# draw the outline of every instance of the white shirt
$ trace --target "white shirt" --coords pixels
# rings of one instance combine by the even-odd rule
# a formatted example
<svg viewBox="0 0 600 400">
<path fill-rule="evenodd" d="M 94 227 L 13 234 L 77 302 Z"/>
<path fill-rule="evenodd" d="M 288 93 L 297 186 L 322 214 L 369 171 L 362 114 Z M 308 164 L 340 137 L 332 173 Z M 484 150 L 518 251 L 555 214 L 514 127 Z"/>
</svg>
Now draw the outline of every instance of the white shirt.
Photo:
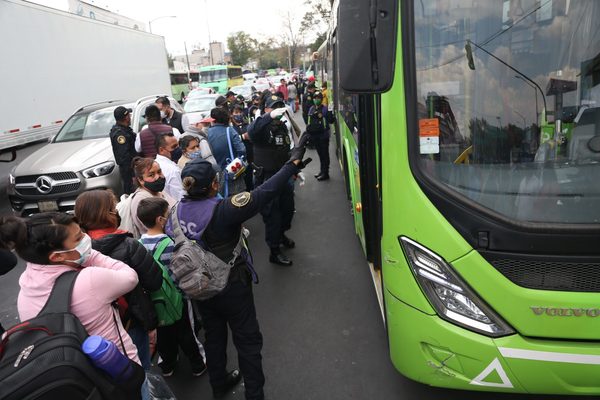
<svg viewBox="0 0 600 400">
<path fill-rule="evenodd" d="M 141 143 L 141 137 L 140 133 L 141 133 L 143 129 L 147 128 L 147 124 L 140 129 L 139 133 L 137 133 L 134 145 L 136 152 L 140 153 L 142 152 Z M 181 134 L 178 129 L 174 128 L 172 128 L 174 136 L 178 141 L 181 135 Z"/>
<path fill-rule="evenodd" d="M 160 165 L 162 172 L 165 177 L 166 181 L 164 192 L 165 192 L 172 197 L 177 201 L 181 200 L 186 193 L 182 186 L 181 171 L 177 164 L 171 160 L 164 156 L 157 154 L 155 161 Z"/>
</svg>

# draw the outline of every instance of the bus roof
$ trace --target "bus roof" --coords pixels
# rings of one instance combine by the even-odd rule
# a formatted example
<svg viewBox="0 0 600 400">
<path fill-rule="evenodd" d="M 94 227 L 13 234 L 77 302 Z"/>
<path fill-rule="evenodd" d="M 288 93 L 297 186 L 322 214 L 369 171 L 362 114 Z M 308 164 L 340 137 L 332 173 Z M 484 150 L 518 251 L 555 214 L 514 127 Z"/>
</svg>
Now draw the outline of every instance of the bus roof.
<svg viewBox="0 0 600 400">
<path fill-rule="evenodd" d="M 199 69 L 199 71 L 208 71 L 225 69 L 234 68 L 240 68 L 241 70 L 241 66 L 231 65 L 212 65 L 210 66 L 204 66 Z"/>
</svg>

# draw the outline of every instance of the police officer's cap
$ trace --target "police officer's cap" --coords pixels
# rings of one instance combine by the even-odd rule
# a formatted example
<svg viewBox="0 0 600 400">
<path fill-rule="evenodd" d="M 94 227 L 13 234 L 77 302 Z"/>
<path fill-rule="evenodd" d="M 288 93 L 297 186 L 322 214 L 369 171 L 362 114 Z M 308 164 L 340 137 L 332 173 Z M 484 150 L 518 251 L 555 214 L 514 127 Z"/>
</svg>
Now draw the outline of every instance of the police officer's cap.
<svg viewBox="0 0 600 400">
<path fill-rule="evenodd" d="M 314 91 L 313 98 L 318 98 L 323 99 L 323 95 L 322 92 L 318 91 L 316 91 L 315 93 Z"/>
<path fill-rule="evenodd" d="M 193 186 L 188 191 L 188 195 L 201 195 L 207 193 L 216 175 L 216 172 L 211 163 L 201 158 L 197 158 L 186 163 L 181 173 L 181 178 L 192 177 L 195 181 Z"/>
<path fill-rule="evenodd" d="M 132 108 L 127 108 L 122 106 L 118 106 L 114 111 L 114 117 L 116 121 L 120 121 L 124 119 L 126 116 L 132 112 Z"/>
<path fill-rule="evenodd" d="M 237 94 L 232 91 L 228 91 L 225 95 L 225 97 L 235 96 Z"/>
<path fill-rule="evenodd" d="M 252 100 L 255 100 L 260 99 L 261 96 L 260 93 L 253 93 L 252 96 Z"/>
<path fill-rule="evenodd" d="M 274 95 L 269 95 L 266 99 L 265 104 L 266 108 L 277 108 L 277 106 L 285 106 L 285 104 L 282 98 L 278 96 Z"/>
</svg>

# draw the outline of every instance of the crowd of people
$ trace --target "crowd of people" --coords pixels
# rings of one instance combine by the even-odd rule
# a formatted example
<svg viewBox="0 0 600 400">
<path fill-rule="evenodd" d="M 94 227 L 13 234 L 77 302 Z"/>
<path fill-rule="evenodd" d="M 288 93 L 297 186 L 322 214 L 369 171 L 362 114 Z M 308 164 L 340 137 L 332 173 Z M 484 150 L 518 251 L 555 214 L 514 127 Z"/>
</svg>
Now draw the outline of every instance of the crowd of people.
<svg viewBox="0 0 600 400">
<path fill-rule="evenodd" d="M 252 285 L 259 281 L 247 240 L 249 232 L 242 224 L 260 212 L 265 224 L 265 239 L 270 251 L 269 262 L 283 266 L 293 265 L 282 249 L 295 247 L 295 242 L 285 234 L 291 227 L 295 210 L 294 195 L 295 182 L 306 164 L 303 160 L 306 144 L 316 147 L 321 165 L 317 180 L 329 180 L 329 127 L 333 115 L 327 110 L 327 91 L 317 90 L 314 82 L 282 81 L 278 87 L 253 94 L 248 103 L 231 91 L 217 99 L 209 117 L 181 114 L 172 108 L 168 98 L 161 97 L 145 109 L 146 126 L 137 134 L 130 128 L 132 110 L 121 106 L 114 110 L 115 124 L 110 133 L 115 158 L 122 177 L 124 195 L 119 200 L 111 190 L 96 190 L 83 193 L 77 198 L 73 216 L 57 212 L 37 214 L 27 219 L 8 217 L 0 220 L 0 253 L 3 273 L 17 264 L 16 254 L 28 263 L 19 281 L 18 313 L 22 322 L 34 318 L 44 307 L 59 276 L 68 271 L 79 271 L 72 290 L 71 311 L 81 322 L 90 335 L 98 335 L 116 344 L 120 352 L 149 372 L 156 354 L 163 377 L 171 376 L 177 368 L 179 349 L 187 356 L 193 376 L 201 376 L 207 370 L 214 398 L 224 397 L 243 377 L 246 399 L 263 399 L 262 338 L 254 304 Z M 182 240 L 192 240 L 231 267 L 226 285 L 216 296 L 203 300 L 194 299 L 182 289 L 171 260 Z M 152 297 L 158 292 L 165 293 L 165 281 L 176 287 L 171 314 L 158 308 Z M 239 369 L 227 370 L 227 347 L 228 325 L 238 354 Z M 292 118 L 300 110 L 306 125 L 304 133 Z M 139 390 L 141 399 L 149 398 L 148 382 L 144 381 Z M 199 330 L 204 329 L 204 342 L 198 339 Z"/>
</svg>

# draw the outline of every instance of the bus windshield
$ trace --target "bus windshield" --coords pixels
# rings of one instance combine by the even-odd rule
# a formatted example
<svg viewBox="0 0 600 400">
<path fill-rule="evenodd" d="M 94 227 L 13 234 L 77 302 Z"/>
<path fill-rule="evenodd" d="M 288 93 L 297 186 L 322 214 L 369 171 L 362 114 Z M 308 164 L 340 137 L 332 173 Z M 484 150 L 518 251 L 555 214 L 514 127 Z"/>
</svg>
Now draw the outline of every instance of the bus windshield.
<svg viewBox="0 0 600 400">
<path fill-rule="evenodd" d="M 513 0 L 481 2 L 474 8 L 472 0 L 414 0 L 416 81 L 417 136 L 418 166 L 428 178 L 442 183 L 450 189 L 498 214 L 520 222 L 571 224 L 600 224 L 600 2 L 593 0 L 564 1 L 552 0 Z"/>
<path fill-rule="evenodd" d="M 222 80 L 227 79 L 227 72 L 226 68 L 223 68 L 223 69 L 203 71 L 200 72 L 200 83 L 208 83 Z"/>
</svg>

